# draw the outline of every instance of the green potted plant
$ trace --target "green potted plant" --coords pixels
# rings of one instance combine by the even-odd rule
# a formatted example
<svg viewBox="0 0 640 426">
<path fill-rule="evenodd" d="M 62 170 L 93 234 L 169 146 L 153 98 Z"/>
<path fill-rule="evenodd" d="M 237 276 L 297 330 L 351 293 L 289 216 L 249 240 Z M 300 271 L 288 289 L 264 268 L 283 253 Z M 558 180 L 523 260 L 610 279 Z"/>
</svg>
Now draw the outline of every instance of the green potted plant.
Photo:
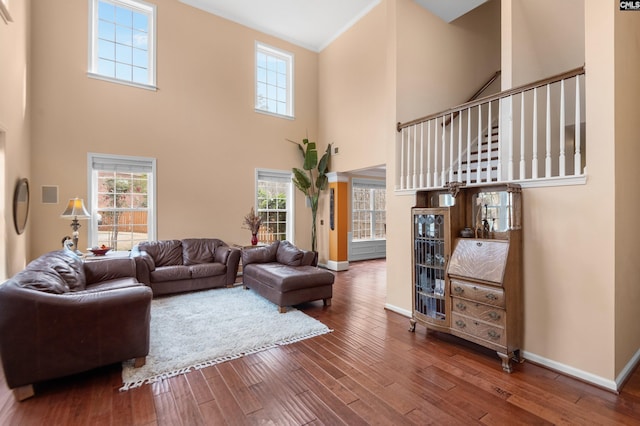
<svg viewBox="0 0 640 426">
<path fill-rule="evenodd" d="M 317 251 L 316 224 L 319 197 L 321 192 L 327 188 L 328 184 L 328 178 L 327 176 L 331 151 L 331 144 L 328 145 L 325 152 L 319 160 L 318 153 L 315 142 L 311 142 L 305 138 L 301 144 L 290 140 L 299 147 L 303 160 L 303 164 L 302 169 L 298 168 L 292 168 L 294 175 L 293 182 L 298 189 L 304 194 L 311 209 L 312 215 L 312 224 L 311 235 L 312 251 Z"/>
</svg>

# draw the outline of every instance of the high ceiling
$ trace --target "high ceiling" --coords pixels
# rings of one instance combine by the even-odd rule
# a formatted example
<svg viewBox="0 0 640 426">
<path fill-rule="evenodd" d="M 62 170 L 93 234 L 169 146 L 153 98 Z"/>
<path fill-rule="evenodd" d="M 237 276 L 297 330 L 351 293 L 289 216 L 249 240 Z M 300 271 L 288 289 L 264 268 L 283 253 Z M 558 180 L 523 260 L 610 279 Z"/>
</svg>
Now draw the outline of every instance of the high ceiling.
<svg viewBox="0 0 640 426">
<path fill-rule="evenodd" d="M 320 51 L 382 1 L 379 0 L 216 0 L 180 0 L 181 2 L 243 25 L 274 36 L 316 52 Z M 450 22 L 488 0 L 413 0 L 444 20 Z"/>
<path fill-rule="evenodd" d="M 381 0 L 218 0 L 180 0 L 181 2 L 246 26 L 282 39 L 316 52 L 320 51 L 377 5 Z"/>
</svg>

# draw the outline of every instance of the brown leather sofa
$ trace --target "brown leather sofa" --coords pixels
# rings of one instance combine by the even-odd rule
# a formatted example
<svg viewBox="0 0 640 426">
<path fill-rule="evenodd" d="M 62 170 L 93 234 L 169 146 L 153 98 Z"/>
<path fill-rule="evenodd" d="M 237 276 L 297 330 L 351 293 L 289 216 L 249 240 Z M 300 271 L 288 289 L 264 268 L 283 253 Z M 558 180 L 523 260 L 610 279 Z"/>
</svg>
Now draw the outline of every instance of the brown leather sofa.
<svg viewBox="0 0 640 426">
<path fill-rule="evenodd" d="M 322 299 L 325 306 L 331 306 L 332 288 L 335 277 L 330 271 L 318 268 L 316 253 L 300 249 L 287 241 L 277 241 L 265 247 L 246 249 L 242 250 L 243 276 L 243 285 L 245 289 L 250 288 L 276 305 L 281 313 L 286 312 L 286 307 L 298 304 Z"/>
<path fill-rule="evenodd" d="M 139 243 L 132 251 L 132 256 L 136 261 L 137 279 L 152 288 L 154 296 L 219 287 L 232 286 L 235 282 L 238 270 L 240 257 L 240 250 L 229 246 L 221 240 L 213 238 L 194 238 L 179 240 L 164 240 Z"/>
<path fill-rule="evenodd" d="M 85 371 L 101 366 L 136 358 L 135 366 L 142 366 L 149 351 L 151 290 L 136 280 L 135 262 L 128 258 L 107 259 L 85 262 L 70 250 L 60 250 L 45 254 L 28 264 L 25 269 L 0 285 L 0 355 L 7 384 L 19 401 L 34 395 L 33 384 L 39 382 Z"/>
</svg>

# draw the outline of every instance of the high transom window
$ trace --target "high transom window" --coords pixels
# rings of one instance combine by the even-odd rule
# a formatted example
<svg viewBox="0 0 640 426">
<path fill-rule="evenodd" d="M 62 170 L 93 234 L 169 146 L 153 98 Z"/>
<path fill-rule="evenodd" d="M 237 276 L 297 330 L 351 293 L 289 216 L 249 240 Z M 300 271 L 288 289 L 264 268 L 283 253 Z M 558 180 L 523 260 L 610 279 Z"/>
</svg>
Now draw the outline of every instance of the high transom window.
<svg viewBox="0 0 640 426">
<path fill-rule="evenodd" d="M 293 106 L 293 54 L 258 42 L 256 42 L 256 82 L 255 105 L 256 111 L 269 113 L 290 118 L 294 117 Z"/>
<path fill-rule="evenodd" d="M 155 72 L 155 6 L 141 1 L 133 0 L 90 0 L 91 7 L 90 14 L 90 40 L 89 75 L 95 77 L 112 81 L 141 86 L 148 88 L 155 88 L 156 81 Z"/>
</svg>

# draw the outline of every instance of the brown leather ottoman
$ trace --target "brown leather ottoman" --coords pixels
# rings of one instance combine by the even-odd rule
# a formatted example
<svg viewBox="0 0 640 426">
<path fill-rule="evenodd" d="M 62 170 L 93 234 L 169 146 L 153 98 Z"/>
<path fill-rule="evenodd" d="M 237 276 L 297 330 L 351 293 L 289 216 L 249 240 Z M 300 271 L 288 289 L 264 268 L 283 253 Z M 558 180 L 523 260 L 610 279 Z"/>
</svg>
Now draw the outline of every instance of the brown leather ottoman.
<svg viewBox="0 0 640 426">
<path fill-rule="evenodd" d="M 331 306 L 332 288 L 335 277 L 330 271 L 310 265 L 291 265 L 284 256 L 280 256 L 281 263 L 274 258 L 269 260 L 268 252 L 269 248 L 265 248 L 265 256 L 258 255 L 258 251 L 263 249 L 253 249 L 243 253 L 243 261 L 250 260 L 243 267 L 243 282 L 244 288 L 251 288 L 259 294 L 278 306 L 281 313 L 286 312 L 286 307 L 306 302 L 322 299 L 325 306 Z M 286 249 L 293 251 L 293 246 L 286 242 L 281 242 L 280 250 Z M 277 245 L 271 248 L 274 252 L 278 249 Z M 303 258 L 302 253 L 298 261 Z"/>
</svg>

